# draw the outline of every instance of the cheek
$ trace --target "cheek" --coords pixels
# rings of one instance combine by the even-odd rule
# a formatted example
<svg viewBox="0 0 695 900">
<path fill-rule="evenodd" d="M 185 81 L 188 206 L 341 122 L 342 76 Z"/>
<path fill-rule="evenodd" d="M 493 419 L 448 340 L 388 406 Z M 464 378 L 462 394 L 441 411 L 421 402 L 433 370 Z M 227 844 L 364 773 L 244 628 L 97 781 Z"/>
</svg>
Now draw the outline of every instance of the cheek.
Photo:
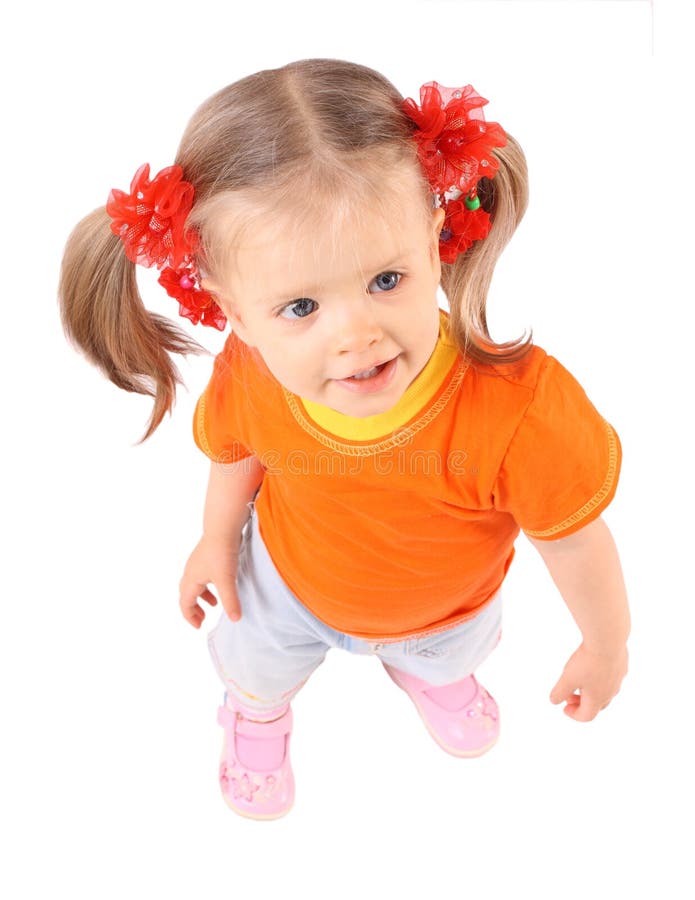
<svg viewBox="0 0 695 900">
<path fill-rule="evenodd" d="M 277 380 L 289 389 L 293 391 L 293 384 L 300 380 L 308 368 L 310 361 L 309 355 L 305 352 L 301 353 L 291 346 L 291 342 L 287 341 L 282 344 L 267 346 L 261 348 L 263 358 L 268 368 Z"/>
<path fill-rule="evenodd" d="M 433 296 L 430 302 L 426 305 L 421 302 L 412 309 L 408 324 L 409 334 L 414 345 L 418 347 L 421 353 L 431 352 L 436 344 L 439 335 L 440 325 L 440 313 L 436 296 Z"/>
<path fill-rule="evenodd" d="M 420 332 L 423 336 L 428 335 L 434 328 L 438 333 L 439 325 L 439 309 L 437 293 L 437 284 L 429 279 L 423 278 L 418 280 L 417 285 L 413 291 L 409 294 L 408 303 L 403 306 L 403 312 L 402 321 L 414 332 Z"/>
</svg>

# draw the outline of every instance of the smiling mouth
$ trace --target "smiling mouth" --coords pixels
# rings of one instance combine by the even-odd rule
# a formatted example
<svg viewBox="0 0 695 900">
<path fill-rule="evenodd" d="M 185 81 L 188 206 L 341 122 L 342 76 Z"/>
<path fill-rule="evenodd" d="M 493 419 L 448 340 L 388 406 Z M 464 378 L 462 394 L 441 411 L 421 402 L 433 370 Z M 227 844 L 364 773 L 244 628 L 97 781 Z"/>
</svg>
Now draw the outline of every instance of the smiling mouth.
<svg viewBox="0 0 695 900">
<path fill-rule="evenodd" d="M 337 384 L 354 393 L 365 394 L 375 393 L 384 389 L 390 385 L 394 377 L 397 368 L 400 355 L 367 369 L 363 369 L 344 379 L 336 379 Z"/>
<path fill-rule="evenodd" d="M 347 377 L 346 379 L 338 379 L 341 380 L 346 380 L 353 379 L 360 380 L 372 377 L 382 370 L 388 363 L 393 360 L 388 359 L 367 369 L 360 370 Z"/>
<path fill-rule="evenodd" d="M 375 366 L 367 370 L 357 373 L 350 377 L 354 379 L 359 380 L 366 379 L 375 375 L 379 372 L 384 364 Z"/>
</svg>

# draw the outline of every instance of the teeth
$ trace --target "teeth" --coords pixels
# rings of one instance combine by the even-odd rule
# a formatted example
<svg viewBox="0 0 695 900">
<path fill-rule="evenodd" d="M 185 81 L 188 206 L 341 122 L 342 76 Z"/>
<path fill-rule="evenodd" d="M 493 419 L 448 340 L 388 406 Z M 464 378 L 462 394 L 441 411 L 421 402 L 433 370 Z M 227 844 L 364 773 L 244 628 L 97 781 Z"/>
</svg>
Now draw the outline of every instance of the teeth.
<svg viewBox="0 0 695 900">
<path fill-rule="evenodd" d="M 373 376 L 378 371 L 378 367 L 374 367 L 370 369 L 358 374 L 353 375 L 352 378 L 358 379 L 365 379 Z"/>
</svg>

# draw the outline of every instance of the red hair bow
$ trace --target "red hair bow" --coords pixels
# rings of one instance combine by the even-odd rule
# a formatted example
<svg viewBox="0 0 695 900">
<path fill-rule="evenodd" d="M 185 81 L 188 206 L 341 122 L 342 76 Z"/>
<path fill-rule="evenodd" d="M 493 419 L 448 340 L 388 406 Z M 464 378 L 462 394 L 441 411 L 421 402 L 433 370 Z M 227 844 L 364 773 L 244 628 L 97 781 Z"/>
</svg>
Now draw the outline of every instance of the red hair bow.
<svg viewBox="0 0 695 900">
<path fill-rule="evenodd" d="M 474 242 L 487 236 L 490 228 L 490 215 L 481 208 L 477 193 L 477 184 L 481 177 L 494 178 L 500 163 L 492 153 L 492 148 L 504 146 L 507 141 L 506 134 L 498 123 L 485 121 L 482 108 L 488 101 L 482 97 L 469 85 L 459 88 L 448 88 L 432 81 L 420 86 L 420 107 L 410 97 L 402 102 L 402 111 L 419 127 L 412 133 L 417 145 L 418 156 L 433 192 L 439 195 L 441 204 L 445 208 L 446 216 L 440 237 L 440 258 L 446 262 L 454 262 L 459 253 L 465 252 Z M 460 194 L 467 194 L 463 203 L 457 199 Z M 445 199 L 446 192 L 453 192 L 454 196 Z"/>
<path fill-rule="evenodd" d="M 112 188 L 106 206 L 106 211 L 112 219 L 111 230 L 121 238 L 127 258 L 133 262 L 149 268 L 154 265 L 162 271 L 158 281 L 172 297 L 179 301 L 179 314 L 194 322 L 224 330 L 226 318 L 211 294 L 200 287 L 200 276 L 193 258 L 198 246 L 198 237 L 192 229 L 185 230 L 185 223 L 192 207 L 194 192 L 193 186 L 182 178 L 183 172 L 181 166 L 171 166 L 163 169 L 150 181 L 150 164 L 144 164 L 137 171 L 131 183 L 129 194 Z"/>
</svg>

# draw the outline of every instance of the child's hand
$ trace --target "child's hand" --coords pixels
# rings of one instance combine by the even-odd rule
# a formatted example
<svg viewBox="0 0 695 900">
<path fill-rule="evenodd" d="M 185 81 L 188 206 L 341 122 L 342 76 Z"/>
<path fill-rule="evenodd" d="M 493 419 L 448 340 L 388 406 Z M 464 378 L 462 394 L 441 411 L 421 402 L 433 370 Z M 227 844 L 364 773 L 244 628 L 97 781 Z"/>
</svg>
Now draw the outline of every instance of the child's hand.
<svg viewBox="0 0 695 900">
<path fill-rule="evenodd" d="M 569 659 L 559 680 L 551 692 L 550 697 L 551 704 L 559 704 L 566 701 L 565 714 L 578 721 L 586 722 L 591 720 L 610 703 L 611 699 L 617 694 L 628 667 L 628 652 L 625 644 L 612 651 L 589 650 L 583 643 Z"/>
<path fill-rule="evenodd" d="M 180 582 L 180 607 L 185 619 L 196 628 L 200 628 L 205 616 L 204 610 L 197 602 L 198 596 L 212 606 L 217 605 L 217 599 L 207 586 L 209 582 L 217 587 L 222 605 L 229 618 L 236 622 L 241 616 L 241 610 L 236 588 L 236 582 L 238 555 L 229 541 L 204 535 L 190 555 Z"/>
</svg>

